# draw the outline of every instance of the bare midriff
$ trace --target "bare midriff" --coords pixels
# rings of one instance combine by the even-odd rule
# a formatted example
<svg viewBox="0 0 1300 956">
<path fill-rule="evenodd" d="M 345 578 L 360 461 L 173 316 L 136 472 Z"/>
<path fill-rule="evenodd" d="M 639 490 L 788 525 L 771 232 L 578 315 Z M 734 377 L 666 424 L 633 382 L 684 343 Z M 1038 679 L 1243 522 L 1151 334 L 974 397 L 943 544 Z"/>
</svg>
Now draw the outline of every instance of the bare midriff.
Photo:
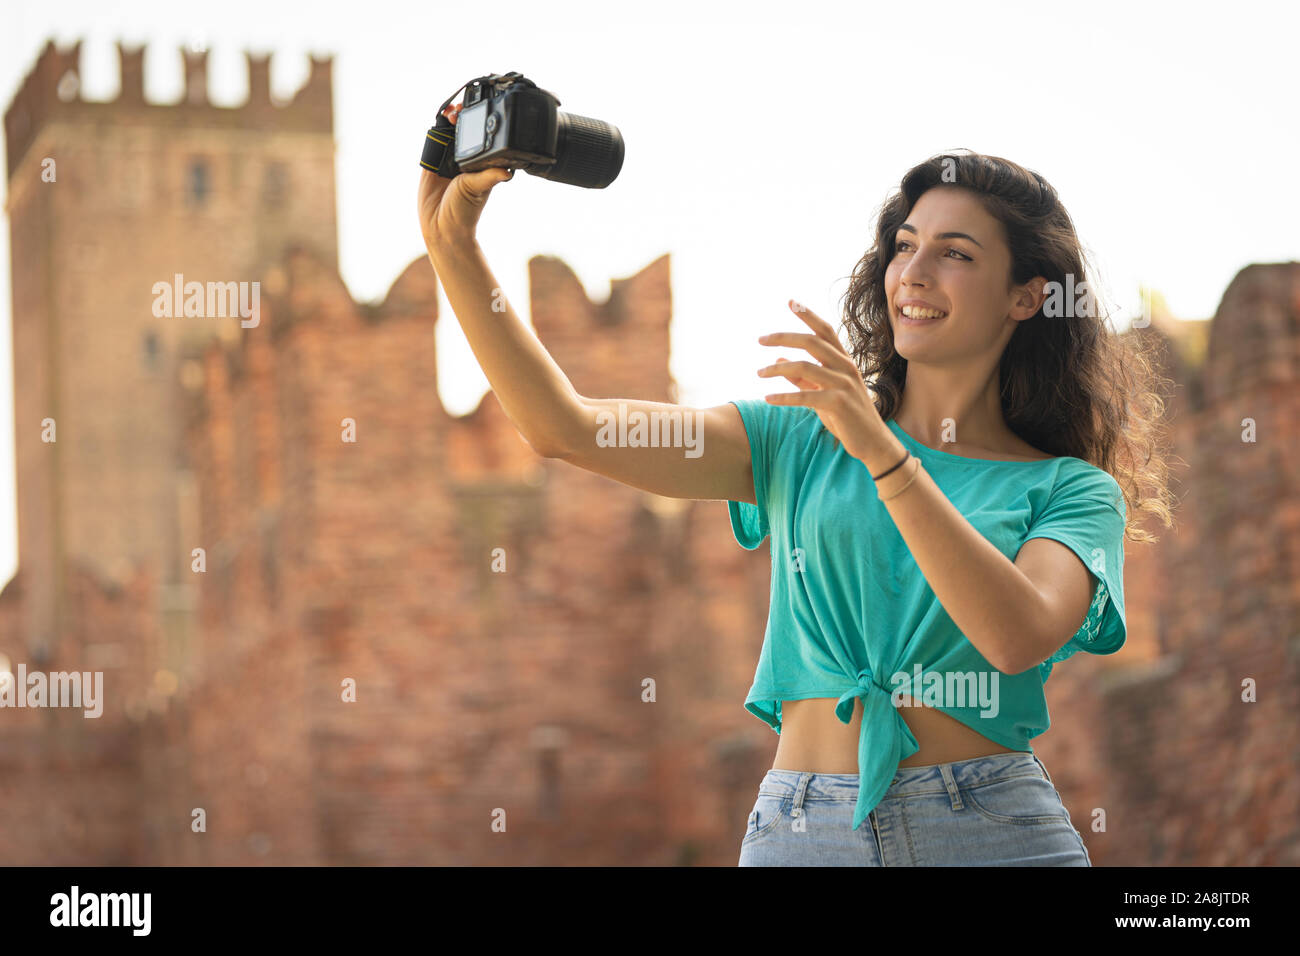
<svg viewBox="0 0 1300 956">
<path fill-rule="evenodd" d="M 853 717 L 849 724 L 842 723 L 835 714 L 837 698 L 813 698 L 781 702 L 782 727 L 772 769 L 832 774 L 855 774 L 859 772 L 858 753 L 863 708 L 861 699 L 856 697 Z M 917 705 L 897 708 L 919 744 L 918 752 L 900 762 L 901 767 L 925 766 L 1002 753 L 1018 752 L 994 742 L 939 710 Z M 913 702 L 905 694 L 900 699 L 905 705 Z"/>
</svg>

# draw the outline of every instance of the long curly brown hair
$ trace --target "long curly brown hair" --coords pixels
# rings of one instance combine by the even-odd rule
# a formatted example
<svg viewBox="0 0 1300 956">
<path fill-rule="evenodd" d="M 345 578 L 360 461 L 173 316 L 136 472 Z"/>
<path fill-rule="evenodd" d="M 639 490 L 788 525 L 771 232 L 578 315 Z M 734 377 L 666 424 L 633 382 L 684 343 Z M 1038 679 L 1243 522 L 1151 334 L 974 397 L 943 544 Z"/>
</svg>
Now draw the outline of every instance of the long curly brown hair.
<svg viewBox="0 0 1300 956">
<path fill-rule="evenodd" d="M 1135 525 L 1137 511 L 1155 515 L 1167 527 L 1172 527 L 1173 496 L 1168 487 L 1163 397 L 1172 383 L 1160 374 L 1155 338 L 1113 332 L 1095 290 L 1097 307 L 1084 316 L 1048 317 L 1043 311 L 1018 324 L 1002 354 L 999 369 L 1003 415 L 1009 428 L 1027 443 L 1054 456 L 1074 456 L 1111 473 L 1124 493 L 1128 517 L 1126 537 L 1140 542 L 1156 539 Z M 1009 288 L 1039 276 L 1068 289 L 1067 275 L 1077 290 L 1084 280 L 1095 291 L 1073 223 L 1054 189 L 1041 175 L 1003 158 L 966 151 L 939 154 L 910 169 L 879 211 L 874 246 L 858 261 L 843 299 L 843 321 L 853 358 L 872 391 L 881 418 L 888 421 L 899 409 L 908 362 L 896 352 L 887 307 L 885 275 L 894 253 L 897 232 L 923 193 L 935 186 L 955 186 L 971 191 L 989 213 L 1004 224 L 1012 262 Z"/>
</svg>

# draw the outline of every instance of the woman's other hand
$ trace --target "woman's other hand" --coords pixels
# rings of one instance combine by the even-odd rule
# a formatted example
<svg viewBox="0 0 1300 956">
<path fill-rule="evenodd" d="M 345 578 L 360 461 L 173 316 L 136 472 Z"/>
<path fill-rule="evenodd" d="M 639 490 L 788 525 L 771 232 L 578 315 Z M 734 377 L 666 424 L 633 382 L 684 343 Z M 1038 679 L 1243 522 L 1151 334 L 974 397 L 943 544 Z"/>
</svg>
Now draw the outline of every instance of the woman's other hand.
<svg viewBox="0 0 1300 956">
<path fill-rule="evenodd" d="M 778 332 L 760 337 L 759 342 L 766 345 L 802 348 L 819 361 L 788 361 L 778 357 L 777 363 L 758 370 L 759 376 L 783 376 L 800 388 L 799 392 L 766 395 L 769 404 L 800 405 L 812 408 L 829 431 L 839 439 L 848 453 L 861 459 L 880 444 L 883 436 L 891 436 L 875 405 L 874 400 L 855 363 L 845 350 L 828 323 L 797 302 L 791 300 L 788 304 L 792 311 L 812 329 L 811 333 Z"/>
</svg>

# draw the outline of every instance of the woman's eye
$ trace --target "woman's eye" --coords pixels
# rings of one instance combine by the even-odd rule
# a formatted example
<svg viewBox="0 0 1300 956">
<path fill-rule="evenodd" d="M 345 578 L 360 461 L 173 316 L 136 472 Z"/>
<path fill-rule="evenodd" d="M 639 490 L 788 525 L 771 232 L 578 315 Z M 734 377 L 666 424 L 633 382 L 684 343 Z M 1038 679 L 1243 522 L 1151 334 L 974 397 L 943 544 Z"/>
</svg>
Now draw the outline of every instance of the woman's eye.
<svg viewBox="0 0 1300 956">
<path fill-rule="evenodd" d="M 967 256 L 954 248 L 950 248 L 948 252 L 956 254 L 966 261 L 973 261 L 971 257 Z M 895 250 L 897 252 L 902 250 L 904 246 L 910 246 L 910 243 L 904 240 L 900 240 L 896 245 Z"/>
</svg>

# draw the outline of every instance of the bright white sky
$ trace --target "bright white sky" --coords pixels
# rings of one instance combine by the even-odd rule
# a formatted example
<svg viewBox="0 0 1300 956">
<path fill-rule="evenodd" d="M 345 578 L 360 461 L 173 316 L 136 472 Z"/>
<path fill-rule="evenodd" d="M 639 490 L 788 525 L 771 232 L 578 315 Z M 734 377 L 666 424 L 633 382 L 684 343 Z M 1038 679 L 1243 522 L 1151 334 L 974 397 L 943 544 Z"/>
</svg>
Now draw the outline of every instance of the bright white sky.
<svg viewBox="0 0 1300 956">
<path fill-rule="evenodd" d="M 279 3 L 227 0 L 202 7 L 159 0 L 112 4 L 100 0 L 18 1 L 0 9 L 0 98 L 6 107 L 49 36 L 62 46 L 83 38 L 82 91 L 87 99 L 113 99 L 118 91 L 116 40 L 146 44 L 146 97 L 158 103 L 180 98 L 183 44 L 208 46 L 211 100 L 237 106 L 247 93 L 243 50 L 272 51 L 272 92 L 289 97 L 306 78 L 308 53 L 333 53 L 341 270 L 355 299 L 378 299 L 422 247 L 415 211 L 419 151 L 437 106 L 465 79 L 517 69 L 560 97 L 562 109 L 607 120 L 621 128 L 628 149 L 621 176 L 607 190 L 585 190 L 521 175 L 495 189 L 480 228 L 481 243 L 518 313 L 528 316 L 527 259 L 534 254 L 559 255 L 573 267 L 594 299 L 605 299 L 611 278 L 629 276 L 666 251 L 673 255 L 672 369 L 684 403 L 701 408 L 792 387 L 754 374 L 781 353 L 753 341 L 762 332 L 805 328 L 784 306 L 792 296 L 833 321 L 847 277 L 872 237 L 873 212 L 910 166 L 939 151 L 964 147 L 1010 158 L 1041 173 L 1058 189 L 1101 273 L 1102 293 L 1122 317 L 1133 314 L 1139 281 L 1159 290 L 1180 318 L 1209 318 L 1232 276 L 1249 263 L 1300 259 L 1294 215 L 1300 208 L 1300 128 L 1295 121 L 1295 5 L 1239 0 L 1227 6 L 1124 2 L 1040 3 L 715 2 L 668 0 L 634 6 L 605 0 Z M 16 570 L 8 225 L 0 234 L 0 584 Z M 472 410 L 488 386 L 444 301 L 438 335 L 442 400 L 454 415 Z"/>
</svg>

